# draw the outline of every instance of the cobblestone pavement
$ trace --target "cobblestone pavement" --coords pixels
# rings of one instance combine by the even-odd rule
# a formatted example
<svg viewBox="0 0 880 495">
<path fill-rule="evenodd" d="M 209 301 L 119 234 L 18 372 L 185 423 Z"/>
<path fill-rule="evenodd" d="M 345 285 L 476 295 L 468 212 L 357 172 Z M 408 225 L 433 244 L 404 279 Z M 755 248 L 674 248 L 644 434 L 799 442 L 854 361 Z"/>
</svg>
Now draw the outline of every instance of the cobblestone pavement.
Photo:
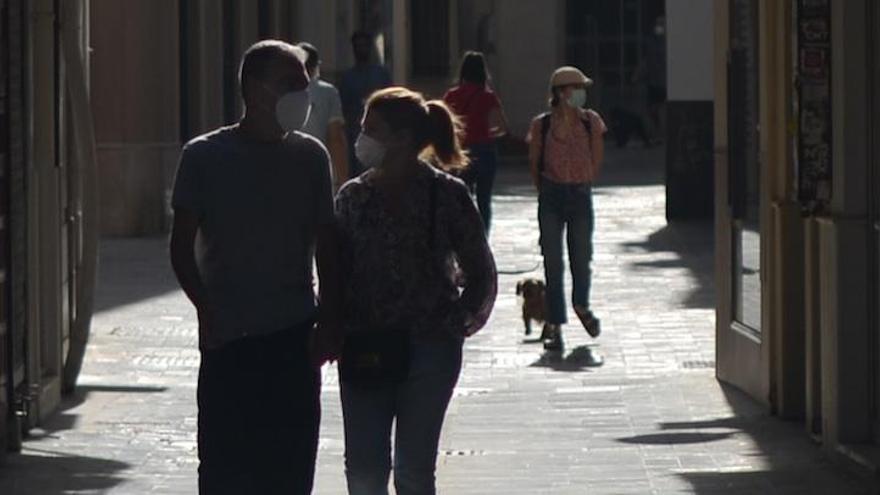
<svg viewBox="0 0 880 495">
<path fill-rule="evenodd" d="M 500 176 L 492 241 L 501 271 L 498 306 L 488 328 L 467 343 L 464 370 L 452 404 L 441 443 L 438 478 L 441 494 L 772 494 L 866 494 L 864 480 L 829 463 L 798 426 L 777 421 L 736 391 L 719 385 L 714 378 L 714 297 L 710 224 L 666 225 L 660 153 L 627 150 L 610 153 L 605 180 L 596 191 L 597 219 L 594 306 L 603 323 L 603 335 L 594 342 L 573 323 L 564 330 L 568 348 L 563 355 L 544 354 L 540 345 L 524 339 L 514 285 L 522 276 L 540 276 L 535 199 L 521 166 L 507 166 Z M 195 315 L 176 286 L 167 263 L 163 239 L 107 241 L 103 244 L 99 309 L 78 393 L 41 429 L 34 431 L 20 455 L 12 455 L 0 470 L 0 494 L 115 493 L 195 493 L 195 381 L 199 357 L 196 347 Z M 344 494 L 341 421 L 335 370 L 325 369 L 323 395 L 324 409 L 316 494 Z M 605 365 L 592 366 L 600 355 Z"/>
</svg>

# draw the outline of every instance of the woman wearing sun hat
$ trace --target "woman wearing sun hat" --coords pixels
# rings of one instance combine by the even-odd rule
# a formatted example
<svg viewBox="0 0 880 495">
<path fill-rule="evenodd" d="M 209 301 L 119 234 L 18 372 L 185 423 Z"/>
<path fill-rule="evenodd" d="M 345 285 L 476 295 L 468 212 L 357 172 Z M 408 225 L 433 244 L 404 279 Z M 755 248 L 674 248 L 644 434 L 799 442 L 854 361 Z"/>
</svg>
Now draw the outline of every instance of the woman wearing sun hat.
<svg viewBox="0 0 880 495">
<path fill-rule="evenodd" d="M 572 303 L 576 314 L 591 337 L 597 337 L 600 332 L 599 321 L 590 308 L 591 268 L 593 245 L 594 216 L 592 186 L 600 171 L 604 150 L 603 138 L 607 128 L 600 115 L 592 109 L 585 109 L 587 90 L 593 81 L 575 67 L 566 66 L 558 68 L 551 76 L 549 91 L 549 111 L 537 116 L 532 122 L 528 135 L 530 168 L 533 181 L 539 192 L 539 205 L 538 212 L 541 248 L 544 259 L 546 286 L 546 323 L 542 337 L 546 350 L 561 350 L 563 346 L 561 328 L 567 321 L 563 281 L 563 232 L 566 233 L 572 280 Z"/>
</svg>

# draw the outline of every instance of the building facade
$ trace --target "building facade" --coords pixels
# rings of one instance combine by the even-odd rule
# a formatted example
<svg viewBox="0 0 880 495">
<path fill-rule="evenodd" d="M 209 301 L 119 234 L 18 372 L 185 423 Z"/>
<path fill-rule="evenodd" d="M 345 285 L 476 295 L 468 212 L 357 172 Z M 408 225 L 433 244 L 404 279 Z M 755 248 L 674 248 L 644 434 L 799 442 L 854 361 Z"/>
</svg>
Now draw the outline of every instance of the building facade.
<svg viewBox="0 0 880 495">
<path fill-rule="evenodd" d="M 804 421 L 806 430 L 830 450 L 870 460 L 863 452 L 880 439 L 880 298 L 880 241 L 880 92 L 880 4 L 865 0 L 799 0 L 772 2 L 753 0 L 723 0 L 715 3 L 715 111 L 716 279 L 719 297 L 717 317 L 718 377 L 750 393 L 781 417 Z"/>
<path fill-rule="evenodd" d="M 97 233 L 106 236 L 162 235 L 170 225 L 169 196 L 181 145 L 196 135 L 237 120 L 242 110 L 236 76 L 242 52 L 256 40 L 268 38 L 313 42 L 323 54 L 323 76 L 332 82 L 353 63 L 349 37 L 357 28 L 375 33 L 376 57 L 390 67 L 395 81 L 439 98 L 454 82 L 460 55 L 469 48 L 486 52 L 495 88 L 504 103 L 513 135 L 523 137 L 533 116 L 546 110 L 549 75 L 559 65 L 577 65 L 596 81 L 589 103 L 607 116 L 617 107 L 647 120 L 646 83 L 635 76 L 652 50 L 660 47 L 670 60 L 690 60 L 688 64 L 672 67 L 662 82 L 669 94 L 668 150 L 670 197 L 699 198 L 702 204 L 680 203 L 669 213 L 704 211 L 712 180 L 710 127 L 714 99 L 710 23 L 713 4 L 697 0 L 434 0 L 183 0 L 160 2 L 153 0 L 0 0 L 0 257 L 0 417 L 6 418 L 0 437 L 12 438 L 50 413 L 75 381 L 87 338 L 94 281 Z M 653 29 L 664 16 L 669 26 L 659 42 Z"/>
<path fill-rule="evenodd" d="M 60 2 L 49 0 L 1 0 L 0 5 L 0 191 L 0 390 L 0 453 L 19 447 L 22 434 L 57 409 L 63 391 L 72 389 L 81 365 L 91 317 L 95 278 L 97 226 L 95 193 L 94 146 L 85 67 L 87 62 L 87 3 L 76 1 Z"/>
<path fill-rule="evenodd" d="M 547 109 L 547 85 L 551 72 L 561 64 L 577 65 L 596 80 L 590 103 L 605 113 L 620 106 L 646 120 L 646 88 L 634 77 L 652 42 L 653 26 L 666 10 L 665 0 L 525 0 L 511 1 L 485 0 L 265 0 L 246 2 L 231 0 L 180 0 L 175 2 L 92 0 L 90 23 L 92 56 L 90 66 L 99 160 L 102 233 L 107 236 L 157 235 L 168 228 L 167 201 L 180 144 L 200 133 L 236 120 L 242 110 L 235 76 L 240 56 L 251 43 L 264 38 L 278 38 L 288 41 L 306 40 L 317 46 L 323 57 L 322 74 L 332 83 L 353 61 L 348 37 L 358 28 L 375 34 L 377 58 L 391 69 L 395 83 L 417 88 L 432 97 L 440 97 L 454 82 L 461 53 L 469 48 L 486 52 L 495 87 L 505 106 L 514 136 L 523 137 L 533 116 Z M 711 107 L 706 99 L 699 110 L 685 109 L 691 115 Z"/>
</svg>

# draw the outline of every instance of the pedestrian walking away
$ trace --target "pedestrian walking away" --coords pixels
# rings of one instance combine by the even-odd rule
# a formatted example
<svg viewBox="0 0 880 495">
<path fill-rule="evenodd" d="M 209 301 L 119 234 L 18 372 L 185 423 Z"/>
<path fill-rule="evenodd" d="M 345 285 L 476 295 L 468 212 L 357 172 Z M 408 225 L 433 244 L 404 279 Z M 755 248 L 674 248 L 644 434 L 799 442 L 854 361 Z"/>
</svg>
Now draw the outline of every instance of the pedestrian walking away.
<svg viewBox="0 0 880 495">
<path fill-rule="evenodd" d="M 464 121 L 464 133 L 463 144 L 467 149 L 471 163 L 462 176 L 476 198 L 478 207 L 487 233 L 491 224 L 492 192 L 496 175 L 497 155 L 494 139 L 506 135 L 508 126 L 505 114 L 499 98 L 489 87 L 489 74 L 484 55 L 480 52 L 472 51 L 465 53 L 460 67 L 458 85 L 448 91 L 443 99 Z"/>
<path fill-rule="evenodd" d="M 463 341 L 485 325 L 494 304 L 497 288 L 495 264 L 478 213 L 463 182 L 444 171 L 463 166 L 467 160 L 458 142 L 456 120 L 443 101 L 427 101 L 419 94 L 403 88 L 391 88 L 375 93 L 368 102 L 361 135 L 356 144 L 357 155 L 369 171 L 346 184 L 337 196 L 337 216 L 340 233 L 342 269 L 349 277 L 344 290 L 344 344 L 339 368 L 345 436 L 345 471 L 350 495 L 387 495 L 391 469 L 397 495 L 429 495 L 435 493 L 435 465 L 443 419 L 461 370 Z M 391 457 L 391 424 L 395 425 L 393 461 Z"/>
<path fill-rule="evenodd" d="M 171 261 L 179 283 L 197 310 L 201 359 L 197 388 L 198 420 L 199 492 L 205 494 L 277 493 L 308 494 L 312 488 L 317 447 L 319 419 L 319 365 L 336 354 L 339 282 L 335 256 L 338 251 L 334 223 L 329 162 L 326 150 L 317 140 L 300 132 L 309 114 L 308 82 L 302 50 L 283 42 L 271 40 L 254 44 L 243 56 L 239 76 L 245 111 L 240 122 L 189 141 L 182 152 L 173 192 L 174 219 L 171 240 Z M 318 314 L 311 276 L 316 252 L 322 305 Z"/>
<path fill-rule="evenodd" d="M 665 111 L 667 96 L 667 60 L 666 49 L 667 45 L 665 16 L 661 15 L 654 20 L 653 32 L 644 39 L 643 56 L 636 68 L 632 78 L 634 82 L 641 82 L 644 86 L 647 108 L 653 134 L 653 141 L 662 142 L 666 132 Z"/>
<path fill-rule="evenodd" d="M 542 338 L 546 350 L 559 350 L 563 348 L 562 327 L 567 321 L 563 279 L 563 234 L 566 238 L 573 285 L 571 299 L 575 313 L 590 336 L 596 338 L 600 332 L 599 320 L 590 307 L 590 293 L 592 278 L 591 265 L 593 250 L 594 214 L 592 186 L 600 171 L 604 152 L 604 135 L 607 129 L 600 115 L 592 109 L 585 109 L 587 89 L 593 82 L 576 67 L 561 67 L 552 74 L 550 82 L 549 112 L 537 116 L 531 124 L 528 136 L 530 168 L 534 185 L 539 190 L 538 213 L 541 248 L 544 260 L 546 289 L 545 293 L 546 321 Z"/>
</svg>

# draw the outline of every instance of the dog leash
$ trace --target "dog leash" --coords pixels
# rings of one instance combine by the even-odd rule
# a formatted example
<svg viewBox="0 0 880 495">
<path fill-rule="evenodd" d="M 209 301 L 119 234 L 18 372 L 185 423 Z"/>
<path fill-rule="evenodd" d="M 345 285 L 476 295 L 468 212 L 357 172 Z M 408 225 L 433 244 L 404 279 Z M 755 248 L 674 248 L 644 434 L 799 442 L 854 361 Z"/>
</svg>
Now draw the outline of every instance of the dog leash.
<svg viewBox="0 0 880 495">
<path fill-rule="evenodd" d="M 521 275 L 530 273 L 536 271 L 540 267 L 541 263 L 537 262 L 532 268 L 519 270 L 497 270 L 498 275 Z"/>
<path fill-rule="evenodd" d="M 520 275 L 527 274 L 533 272 L 537 270 L 542 266 L 543 262 L 543 258 L 539 253 L 539 261 L 535 262 L 530 268 L 526 269 L 500 269 L 500 268 L 496 270 L 497 274 L 502 275 Z M 534 253 L 531 254 L 534 255 Z"/>
<path fill-rule="evenodd" d="M 533 272 L 539 269 L 542 264 L 542 261 L 538 261 L 530 268 L 526 269 L 512 270 L 508 270 L 498 269 L 497 272 L 500 275 L 521 275 Z"/>
</svg>

